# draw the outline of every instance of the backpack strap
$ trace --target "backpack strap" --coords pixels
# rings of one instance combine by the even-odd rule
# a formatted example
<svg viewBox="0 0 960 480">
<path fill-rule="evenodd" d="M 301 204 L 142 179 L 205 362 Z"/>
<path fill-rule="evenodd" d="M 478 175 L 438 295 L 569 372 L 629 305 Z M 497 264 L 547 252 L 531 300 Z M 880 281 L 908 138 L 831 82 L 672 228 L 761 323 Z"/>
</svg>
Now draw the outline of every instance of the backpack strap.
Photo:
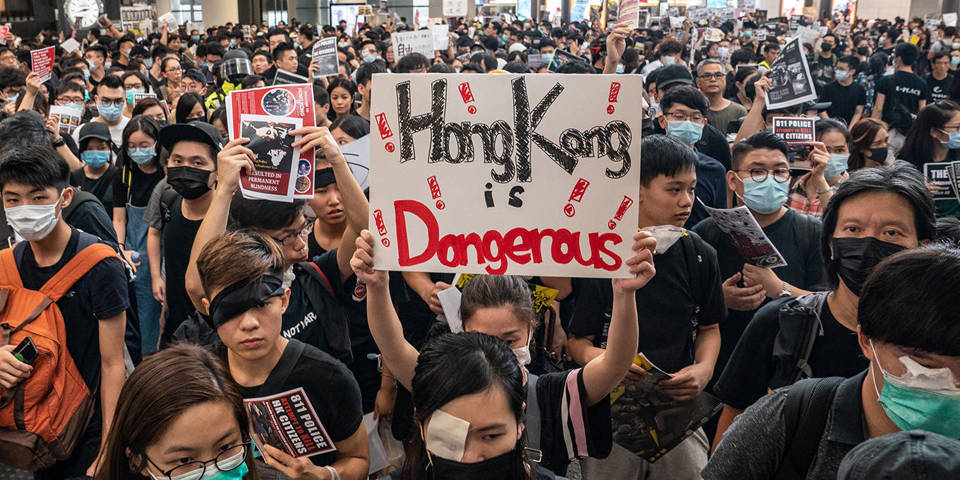
<svg viewBox="0 0 960 480">
<path fill-rule="evenodd" d="M 773 480 L 804 480 L 816 454 L 821 437 L 824 431 L 836 392 L 839 386 L 845 379 L 841 377 L 830 377 L 828 378 L 802 380 L 791 386 L 786 395 L 783 410 L 785 426 L 785 449 L 778 471 Z"/>
<path fill-rule="evenodd" d="M 535 452 L 527 452 L 531 459 L 539 457 L 535 462 L 539 463 L 542 459 L 542 452 L 540 448 L 541 436 L 541 419 L 537 393 L 537 388 L 538 376 L 527 371 L 526 413 L 525 416 L 526 445 L 527 449 Z"/>
<path fill-rule="evenodd" d="M 111 246 L 101 243 L 95 243 L 82 249 L 72 258 L 49 280 L 38 290 L 48 298 L 47 305 L 57 301 L 81 278 L 102 260 L 109 258 L 120 258 Z"/>
<path fill-rule="evenodd" d="M 335 299 L 336 295 L 331 283 L 328 278 L 315 262 L 311 261 L 306 262 L 302 262 L 304 265 L 304 269 L 310 272 L 315 272 L 333 298 Z"/>
<path fill-rule="evenodd" d="M 302 354 L 305 348 L 305 343 L 299 341 L 294 339 L 290 339 L 286 348 L 290 350 L 289 355 L 285 351 L 280 360 L 275 366 L 264 383 L 258 388 L 258 396 L 266 396 L 280 392 L 284 388 L 284 384 L 291 374 Z"/>
<path fill-rule="evenodd" d="M 803 297 L 799 301 L 808 309 L 813 321 L 807 325 L 807 331 L 804 332 L 803 342 L 799 345 L 800 349 L 796 365 L 796 375 L 794 381 L 804 378 L 813 378 L 812 368 L 808 362 L 817 338 L 824 335 L 824 331 L 821 316 L 822 309 L 829 293 L 827 292 L 817 292 Z"/>
</svg>

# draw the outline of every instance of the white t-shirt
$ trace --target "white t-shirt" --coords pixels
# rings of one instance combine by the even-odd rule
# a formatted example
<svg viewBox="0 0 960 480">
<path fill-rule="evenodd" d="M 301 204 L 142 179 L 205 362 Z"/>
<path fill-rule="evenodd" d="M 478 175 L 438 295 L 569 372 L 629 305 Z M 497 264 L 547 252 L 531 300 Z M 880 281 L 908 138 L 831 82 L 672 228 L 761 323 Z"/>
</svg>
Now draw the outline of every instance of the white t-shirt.
<svg viewBox="0 0 960 480">
<path fill-rule="evenodd" d="M 120 120 L 116 125 L 112 125 L 107 124 L 114 144 L 118 148 L 123 148 L 122 141 L 122 135 L 123 131 L 131 119 L 122 115 Z M 73 137 L 79 148 L 79 137 L 82 125 L 74 130 Z M 92 121 L 98 121 L 99 116 Z"/>
</svg>

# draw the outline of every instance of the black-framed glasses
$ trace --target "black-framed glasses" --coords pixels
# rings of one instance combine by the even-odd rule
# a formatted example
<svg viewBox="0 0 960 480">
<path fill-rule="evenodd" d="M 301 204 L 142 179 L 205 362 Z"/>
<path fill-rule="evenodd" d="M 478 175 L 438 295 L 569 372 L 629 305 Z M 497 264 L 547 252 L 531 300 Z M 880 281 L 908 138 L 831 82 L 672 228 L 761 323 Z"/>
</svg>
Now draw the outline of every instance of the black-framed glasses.
<svg viewBox="0 0 960 480">
<path fill-rule="evenodd" d="M 702 122 L 704 118 L 702 114 L 698 112 L 695 112 L 687 114 L 682 112 L 671 112 L 666 114 L 667 120 L 680 121 L 690 121 L 696 123 Z"/>
<path fill-rule="evenodd" d="M 698 77 L 699 78 L 707 80 L 711 79 L 720 81 L 719 80 L 724 78 L 726 76 L 725 73 L 719 72 L 710 74 L 712 73 L 699 74 Z"/>
<path fill-rule="evenodd" d="M 780 168 L 771 170 L 760 168 L 754 168 L 747 170 L 736 170 L 739 172 L 748 172 L 752 180 L 757 183 L 760 183 L 764 181 L 772 174 L 775 181 L 779 183 L 785 183 L 789 181 L 791 177 L 790 170 L 789 168 Z"/>
<path fill-rule="evenodd" d="M 307 237 L 312 231 L 314 227 L 315 221 L 307 221 L 304 226 L 299 232 L 289 234 L 281 238 L 274 238 L 272 239 L 284 246 L 292 246 L 295 242 L 297 238 L 302 237 Z"/>
<path fill-rule="evenodd" d="M 162 478 L 172 479 L 175 477 L 179 480 L 200 480 L 204 475 L 209 465 L 212 465 L 221 472 L 227 472 L 235 469 L 244 463 L 248 447 L 248 443 L 243 443 L 226 447 L 223 451 L 214 458 L 206 461 L 197 461 L 185 463 L 168 470 L 164 471 L 145 454 L 145 458 L 156 469 L 161 471 Z"/>
<path fill-rule="evenodd" d="M 102 105 L 112 105 L 121 106 L 125 104 L 126 102 L 124 98 L 99 98 L 101 99 L 97 102 Z"/>
</svg>

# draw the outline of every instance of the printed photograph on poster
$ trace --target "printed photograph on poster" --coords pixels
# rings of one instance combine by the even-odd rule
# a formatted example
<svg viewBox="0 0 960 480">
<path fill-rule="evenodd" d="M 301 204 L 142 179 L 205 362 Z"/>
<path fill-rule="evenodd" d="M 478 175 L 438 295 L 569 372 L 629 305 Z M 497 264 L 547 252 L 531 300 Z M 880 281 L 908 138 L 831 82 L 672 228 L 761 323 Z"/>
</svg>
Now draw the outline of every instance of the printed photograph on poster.
<svg viewBox="0 0 960 480">
<path fill-rule="evenodd" d="M 771 67 L 768 76 L 771 82 L 771 87 L 766 97 L 767 110 L 774 110 L 781 109 L 816 99 L 817 95 L 813 78 L 801 46 L 799 37 L 793 37 L 783 48 Z"/>
<path fill-rule="evenodd" d="M 736 249 L 744 257 L 746 262 L 754 266 L 774 268 L 787 265 L 787 263 L 775 246 L 771 242 L 746 206 L 742 206 L 731 209 L 718 209 L 703 205 L 708 213 L 714 220 L 718 228 L 728 235 Z"/>
<path fill-rule="evenodd" d="M 812 143 L 816 141 L 815 130 L 815 118 L 797 117 L 773 117 L 773 133 L 783 139 L 788 145 L 787 159 L 791 169 L 810 170 L 812 166 L 809 156 L 813 149 Z"/>
<path fill-rule="evenodd" d="M 72 135 L 76 129 L 80 124 L 82 116 L 82 107 L 74 107 L 67 105 L 51 105 L 49 115 L 57 124 L 60 135 Z"/>
<path fill-rule="evenodd" d="M 264 445 L 269 445 L 295 458 L 308 457 L 337 450 L 334 444 L 324 427 L 302 386 L 273 396 L 244 399 L 244 405 L 250 417 L 251 425 L 251 435 L 258 448 L 262 451 Z"/>
<path fill-rule="evenodd" d="M 332 36 L 321 39 L 314 44 L 312 51 L 312 57 L 317 63 L 317 69 L 314 73 L 314 79 L 318 79 L 322 77 L 336 75 L 339 73 L 339 61 L 336 42 L 337 38 Z"/>
<path fill-rule="evenodd" d="M 951 162 L 950 166 L 947 171 L 949 177 L 951 190 L 955 198 L 960 202 L 960 162 Z"/>
<path fill-rule="evenodd" d="M 231 91 L 227 100 L 227 121 L 230 140 L 241 137 L 251 139 L 245 146 L 256 152 L 256 171 L 251 174 L 242 173 L 240 178 L 241 190 L 245 197 L 289 202 L 299 198 L 308 199 L 313 198 L 314 162 L 315 149 L 302 150 L 291 146 L 296 139 L 288 132 L 303 127 L 316 126 L 315 119 L 312 84 L 295 84 Z"/>
<path fill-rule="evenodd" d="M 935 192 L 932 188 L 933 200 L 949 200 L 954 198 L 952 183 L 950 177 L 950 171 L 952 168 L 952 162 L 937 162 L 935 163 L 924 163 L 923 169 L 927 185 L 935 188 Z"/>
<path fill-rule="evenodd" d="M 370 155 L 371 229 L 375 239 L 377 269 L 415 271 L 622 278 L 630 274 L 623 261 L 631 257 L 630 240 L 636 231 L 636 185 L 638 180 L 643 113 L 632 106 L 642 101 L 642 77 L 625 75 L 573 75 L 395 74 L 374 76 L 372 88 Z"/>
<path fill-rule="evenodd" d="M 300 169 L 299 160 L 299 149 L 292 146 L 296 138 L 288 133 L 302 126 L 302 121 L 294 118 L 244 114 L 241 118 L 240 136 L 251 139 L 245 146 L 254 152 L 256 159 L 255 163 L 256 170 L 253 174 L 241 173 L 241 186 L 245 198 L 257 198 L 292 201 L 294 192 L 302 194 L 307 191 L 312 192 L 312 181 L 305 175 L 312 170 L 306 165 Z M 302 176 L 300 170 L 305 172 Z"/>
<path fill-rule="evenodd" d="M 564 65 L 571 62 L 581 62 L 589 65 L 589 61 L 585 57 L 574 55 L 564 50 L 555 50 L 553 59 L 548 68 L 549 71 L 555 73 Z"/>
<path fill-rule="evenodd" d="M 44 49 L 32 50 L 30 52 L 32 72 L 38 76 L 41 83 L 45 83 L 52 77 L 55 55 L 55 47 L 42 48 Z"/>
</svg>

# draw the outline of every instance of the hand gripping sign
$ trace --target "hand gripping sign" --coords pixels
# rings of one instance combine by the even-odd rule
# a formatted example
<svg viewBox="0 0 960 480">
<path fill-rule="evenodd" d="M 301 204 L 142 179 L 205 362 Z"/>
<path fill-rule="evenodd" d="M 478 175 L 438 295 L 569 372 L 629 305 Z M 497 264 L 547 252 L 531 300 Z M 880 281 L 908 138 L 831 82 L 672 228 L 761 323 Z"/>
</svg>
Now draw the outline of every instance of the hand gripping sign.
<svg viewBox="0 0 960 480">
<path fill-rule="evenodd" d="M 378 74 L 373 79 L 371 154 L 371 231 L 375 239 L 375 256 L 377 269 L 449 272 L 596 277 L 629 277 L 626 259 L 630 257 L 637 212 L 636 199 L 640 169 L 642 80 L 625 76 Z M 607 108 L 613 100 L 624 107 L 609 113 Z"/>
</svg>

